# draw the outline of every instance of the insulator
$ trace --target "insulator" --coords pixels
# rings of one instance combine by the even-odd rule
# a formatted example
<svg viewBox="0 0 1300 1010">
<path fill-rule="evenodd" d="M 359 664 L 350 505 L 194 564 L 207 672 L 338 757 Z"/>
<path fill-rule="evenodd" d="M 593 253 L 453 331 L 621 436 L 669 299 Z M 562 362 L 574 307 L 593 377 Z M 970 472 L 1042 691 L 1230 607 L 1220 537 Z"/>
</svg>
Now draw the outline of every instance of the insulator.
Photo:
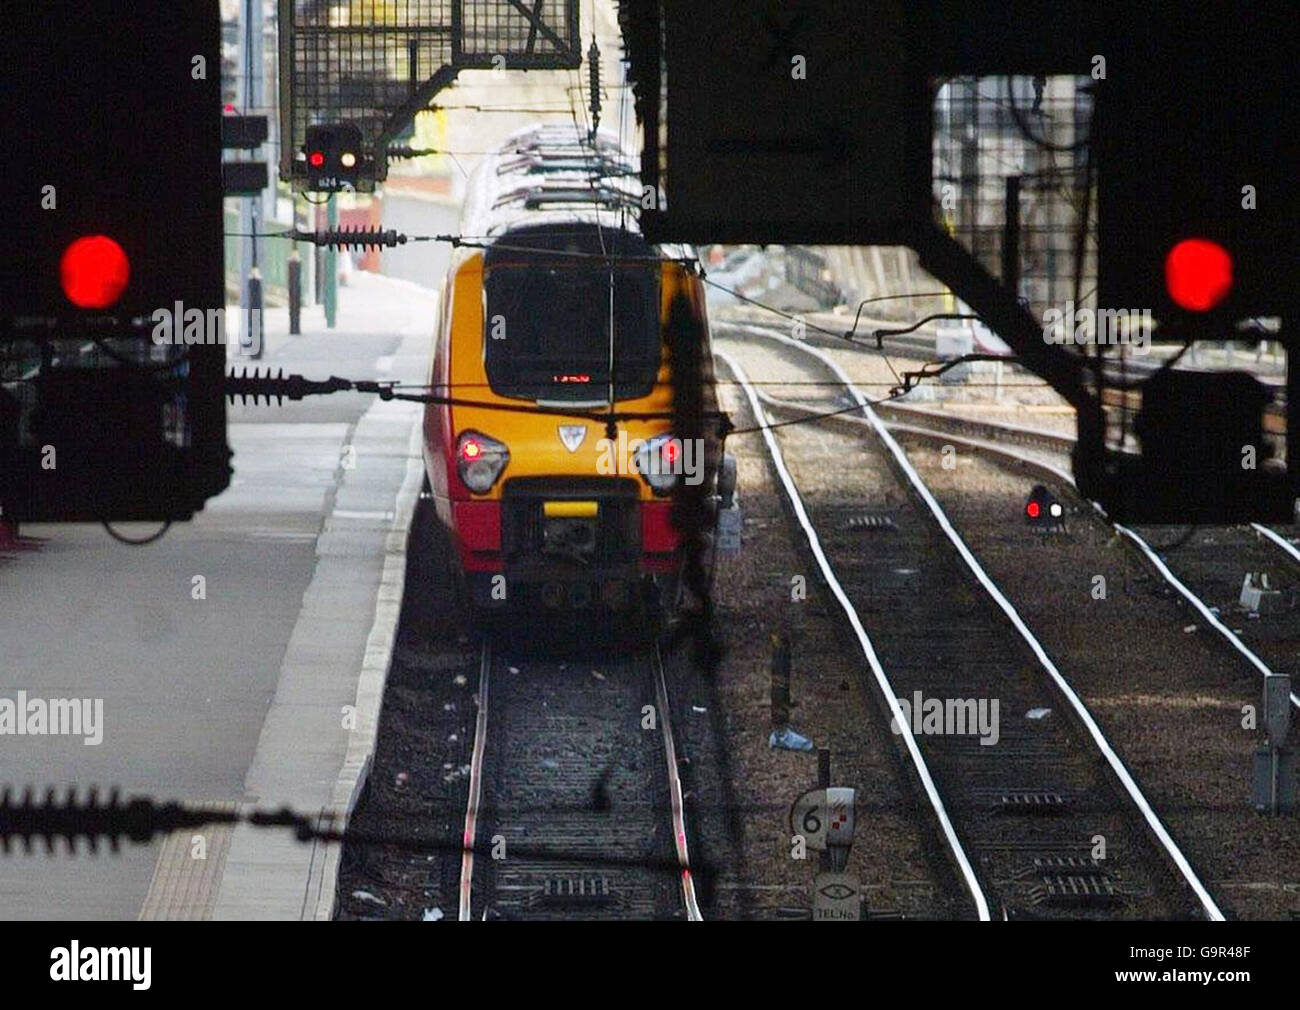
<svg viewBox="0 0 1300 1010">
<path fill-rule="evenodd" d="M 260 402 L 282 404 L 284 397 L 294 401 L 303 399 L 306 395 L 321 395 L 353 388 L 353 383 L 348 380 L 332 376 L 324 381 L 308 380 L 298 374 L 285 376 L 282 369 L 274 375 L 268 370 L 264 375 L 255 369 L 251 374 L 246 368 L 241 375 L 233 371 L 227 375 L 225 383 L 225 394 L 231 403 L 235 403 L 235 397 L 239 396 L 241 404 L 245 404 L 251 395 L 254 404 Z"/>
<path fill-rule="evenodd" d="M 233 370 L 226 376 L 225 393 L 229 401 L 233 404 L 237 395 L 243 405 L 251 394 L 255 405 L 261 400 L 269 404 L 274 399 L 277 404 L 282 403 L 282 396 L 271 391 L 273 387 L 269 384 L 283 381 L 283 373 L 282 369 L 275 377 L 271 375 L 269 369 L 264 377 L 255 369 L 251 375 L 247 368 L 238 376 Z"/>
<path fill-rule="evenodd" d="M 590 110 L 592 114 L 592 133 L 594 138 L 595 131 L 599 127 L 601 107 L 600 86 L 600 53 L 594 35 L 588 51 L 589 77 L 590 81 Z"/>
<path fill-rule="evenodd" d="M 36 800 L 30 786 L 16 802 L 8 787 L 0 795 L 0 851 L 8 853 L 11 841 L 19 841 L 29 853 L 34 842 L 43 842 L 47 852 L 52 852 L 57 839 L 64 839 L 70 851 L 75 851 L 76 840 L 86 839 L 91 850 L 96 852 L 98 840 L 107 840 L 112 851 L 118 851 L 122 837 L 136 843 L 145 843 L 157 836 L 178 829 L 236 820 L 235 814 L 185 809 L 176 803 L 157 804 L 139 797 L 123 804 L 116 789 L 112 791 L 106 802 L 101 802 L 98 791 L 92 787 L 84 801 L 78 801 L 74 790 L 69 790 L 64 801 L 59 803 L 54 789 L 48 789 L 42 801 Z"/>
<path fill-rule="evenodd" d="M 387 148 L 386 153 L 388 160 L 411 159 L 443 153 L 435 149 L 419 149 L 413 148 L 408 145 L 395 145 Z"/>
<path fill-rule="evenodd" d="M 377 249 L 383 247 L 395 247 L 407 242 L 407 236 L 394 230 L 382 230 L 357 227 L 313 232 L 294 232 L 292 237 L 297 240 L 309 242 L 319 246 L 345 250 L 352 248 Z"/>
</svg>

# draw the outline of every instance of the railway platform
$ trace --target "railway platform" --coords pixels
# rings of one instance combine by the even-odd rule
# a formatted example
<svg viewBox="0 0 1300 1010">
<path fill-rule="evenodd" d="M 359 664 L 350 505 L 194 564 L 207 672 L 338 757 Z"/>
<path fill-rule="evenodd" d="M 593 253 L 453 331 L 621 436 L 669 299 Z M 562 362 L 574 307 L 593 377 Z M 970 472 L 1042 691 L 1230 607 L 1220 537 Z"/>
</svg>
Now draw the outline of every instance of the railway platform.
<svg viewBox="0 0 1300 1010">
<path fill-rule="evenodd" d="M 117 544 L 99 526 L 23 524 L 25 550 L 0 554 L 0 694 L 45 698 L 88 695 L 103 702 L 102 743 L 88 747 L 80 737 L 8 738 L 4 780 L 20 788 L 68 782 L 221 807 L 291 808 L 309 814 L 346 809 L 369 751 L 401 595 L 406 526 L 419 487 L 418 406 L 346 393 L 278 407 L 231 406 L 232 485 L 191 522 L 174 526 L 157 542 L 136 549 Z M 151 846 L 126 846 L 121 858 L 14 855 L 0 864 L 0 891 L 8 916 L 31 919 L 302 918 L 330 915 L 335 853 L 296 842 L 284 828 L 186 831 Z M 340 291 L 338 326 L 327 331 L 320 309 L 304 309 L 302 335 L 289 336 L 286 310 L 268 310 L 263 359 L 250 362 L 231 347 L 230 365 L 279 369 L 321 379 L 331 374 L 422 382 L 435 300 L 432 290 L 360 272 Z"/>
</svg>

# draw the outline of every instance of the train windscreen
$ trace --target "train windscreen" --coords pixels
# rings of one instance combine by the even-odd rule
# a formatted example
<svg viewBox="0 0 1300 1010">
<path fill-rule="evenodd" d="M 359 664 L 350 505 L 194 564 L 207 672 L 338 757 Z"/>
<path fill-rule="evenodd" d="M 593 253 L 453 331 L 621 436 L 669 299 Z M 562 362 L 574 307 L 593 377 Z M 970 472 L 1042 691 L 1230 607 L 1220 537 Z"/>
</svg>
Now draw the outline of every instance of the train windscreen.
<svg viewBox="0 0 1300 1010">
<path fill-rule="evenodd" d="M 491 248 L 485 258 L 485 365 L 490 386 L 498 395 L 536 400 L 578 402 L 607 402 L 611 378 L 611 356 L 616 400 L 646 396 L 653 387 L 660 363 L 659 272 L 653 250 L 637 236 L 607 230 L 602 237 L 593 230 L 572 230 L 562 234 L 551 231 L 509 235 Z"/>
</svg>

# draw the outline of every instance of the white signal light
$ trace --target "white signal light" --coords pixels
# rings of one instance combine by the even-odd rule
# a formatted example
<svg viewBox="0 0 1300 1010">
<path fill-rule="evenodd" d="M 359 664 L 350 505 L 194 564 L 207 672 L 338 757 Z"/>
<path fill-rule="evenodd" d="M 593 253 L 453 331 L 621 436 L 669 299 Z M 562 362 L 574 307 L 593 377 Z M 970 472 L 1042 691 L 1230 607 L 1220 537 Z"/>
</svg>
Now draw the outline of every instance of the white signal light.
<svg viewBox="0 0 1300 1010">
<path fill-rule="evenodd" d="M 343 167 L 349 169 L 354 168 L 357 162 L 357 158 L 355 154 L 351 152 L 344 152 L 340 157 L 340 162 Z"/>
</svg>

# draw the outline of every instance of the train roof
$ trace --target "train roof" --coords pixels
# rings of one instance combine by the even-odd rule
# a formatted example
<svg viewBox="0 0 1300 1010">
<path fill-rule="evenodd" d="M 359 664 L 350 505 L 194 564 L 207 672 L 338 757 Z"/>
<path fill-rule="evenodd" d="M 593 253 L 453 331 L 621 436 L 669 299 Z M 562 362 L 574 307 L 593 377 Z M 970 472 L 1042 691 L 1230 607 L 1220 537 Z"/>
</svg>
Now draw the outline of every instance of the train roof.
<svg viewBox="0 0 1300 1010">
<path fill-rule="evenodd" d="M 583 223 L 640 234 L 639 219 L 642 195 L 637 159 L 621 147 L 616 137 L 608 131 L 598 131 L 593 138 L 575 126 L 534 125 L 515 132 L 496 151 L 485 158 L 471 175 L 461 222 L 461 234 L 467 238 L 494 239 L 514 230 L 553 224 Z"/>
</svg>

